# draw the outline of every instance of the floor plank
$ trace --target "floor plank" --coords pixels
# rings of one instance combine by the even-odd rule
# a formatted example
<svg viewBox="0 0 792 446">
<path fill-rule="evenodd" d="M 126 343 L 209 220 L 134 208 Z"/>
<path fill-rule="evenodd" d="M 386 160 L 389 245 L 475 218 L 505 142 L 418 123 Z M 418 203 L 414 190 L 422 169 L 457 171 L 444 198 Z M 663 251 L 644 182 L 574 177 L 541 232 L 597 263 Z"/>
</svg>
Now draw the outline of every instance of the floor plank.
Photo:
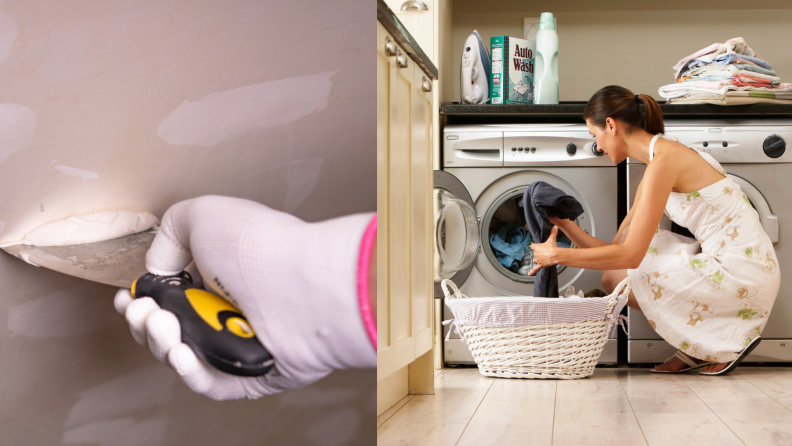
<svg viewBox="0 0 792 446">
<path fill-rule="evenodd" d="M 624 391 L 615 374 L 616 369 L 596 369 L 592 377 L 578 380 L 562 380 L 557 382 L 557 390 L 553 440 L 554 445 L 589 445 L 608 444 L 631 445 L 647 445 Z"/>
<path fill-rule="evenodd" d="M 399 401 L 392 407 L 377 417 L 377 429 L 386 421 L 390 418 L 410 400 L 415 396 L 413 395 L 408 395 Z"/>
<path fill-rule="evenodd" d="M 792 445 L 792 412 L 775 400 L 770 397 L 740 375 L 712 376 L 704 376 L 696 374 L 688 374 L 679 376 L 729 428 L 747 445 Z"/>
<path fill-rule="evenodd" d="M 693 445 L 698 446 L 707 444 L 730 445 L 743 445 L 741 441 L 677 375 L 650 373 L 648 369 L 618 369 L 616 374 L 628 398 L 645 437 L 649 445 Z"/>
<path fill-rule="evenodd" d="M 461 437 L 458 446 L 507 445 L 528 445 L 535 446 L 552 444 L 552 431 L 556 386 L 556 380 L 495 379 L 489 391 Z"/>
<path fill-rule="evenodd" d="M 377 446 L 396 445 L 455 445 L 459 439 L 495 379 L 482 376 L 477 369 L 447 369 L 435 379 L 435 395 L 416 395 L 377 429 Z"/>
<path fill-rule="evenodd" d="M 741 367 L 736 370 L 737 375 L 738 374 L 788 409 L 792 410 L 792 368 L 773 368 L 763 367 L 745 368 Z"/>
</svg>

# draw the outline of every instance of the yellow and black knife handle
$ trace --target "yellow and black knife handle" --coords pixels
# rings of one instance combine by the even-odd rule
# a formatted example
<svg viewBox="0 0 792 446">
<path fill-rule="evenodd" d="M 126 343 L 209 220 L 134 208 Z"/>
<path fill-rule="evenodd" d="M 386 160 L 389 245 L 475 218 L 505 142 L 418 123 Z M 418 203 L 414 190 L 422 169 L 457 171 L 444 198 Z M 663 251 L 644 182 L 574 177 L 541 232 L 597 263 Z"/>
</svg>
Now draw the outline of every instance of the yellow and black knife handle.
<svg viewBox="0 0 792 446">
<path fill-rule="evenodd" d="M 131 291 L 132 297 L 151 297 L 160 307 L 173 313 L 180 321 L 182 340 L 205 362 L 224 372 L 239 376 L 259 376 L 268 372 L 274 366 L 274 359 L 256 337 L 252 328 L 242 313 L 228 301 L 213 293 L 193 287 L 192 278 L 186 271 L 174 276 L 159 276 L 148 273 L 137 279 L 132 285 Z"/>
</svg>

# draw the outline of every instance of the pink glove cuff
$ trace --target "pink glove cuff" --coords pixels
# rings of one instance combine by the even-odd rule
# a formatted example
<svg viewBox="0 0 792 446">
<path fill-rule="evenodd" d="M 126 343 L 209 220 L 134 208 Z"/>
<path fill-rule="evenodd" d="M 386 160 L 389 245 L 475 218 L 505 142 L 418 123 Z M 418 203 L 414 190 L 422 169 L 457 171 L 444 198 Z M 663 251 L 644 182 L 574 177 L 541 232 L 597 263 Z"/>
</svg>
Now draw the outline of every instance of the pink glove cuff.
<svg viewBox="0 0 792 446">
<path fill-rule="evenodd" d="M 364 233 L 361 244 L 358 266 L 358 299 L 363 323 L 370 340 L 375 350 L 377 347 L 377 327 L 372 314 L 368 289 L 369 267 L 373 247 L 376 240 L 377 226 L 377 217 L 375 213 Z"/>
</svg>

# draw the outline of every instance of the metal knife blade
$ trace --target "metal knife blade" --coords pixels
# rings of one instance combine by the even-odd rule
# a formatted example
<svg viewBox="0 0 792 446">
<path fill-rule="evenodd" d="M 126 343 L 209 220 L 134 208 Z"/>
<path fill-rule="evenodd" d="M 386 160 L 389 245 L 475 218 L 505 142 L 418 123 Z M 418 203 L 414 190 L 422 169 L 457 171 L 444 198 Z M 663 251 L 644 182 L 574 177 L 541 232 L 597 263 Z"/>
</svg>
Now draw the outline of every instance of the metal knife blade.
<svg viewBox="0 0 792 446">
<path fill-rule="evenodd" d="M 155 230 L 130 235 L 107 241 L 77 245 L 61 246 L 48 246 L 14 245 L 3 247 L 5 251 L 29 263 L 79 278 L 124 288 L 130 288 L 134 280 L 146 273 L 145 256 L 156 234 Z"/>
</svg>

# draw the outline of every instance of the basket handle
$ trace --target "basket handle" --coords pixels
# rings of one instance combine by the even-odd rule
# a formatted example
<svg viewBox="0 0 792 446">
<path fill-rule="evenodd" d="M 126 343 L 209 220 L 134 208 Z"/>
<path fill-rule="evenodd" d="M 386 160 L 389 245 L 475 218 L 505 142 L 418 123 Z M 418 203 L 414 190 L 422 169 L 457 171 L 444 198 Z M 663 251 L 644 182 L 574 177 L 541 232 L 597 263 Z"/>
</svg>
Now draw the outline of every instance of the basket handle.
<svg viewBox="0 0 792 446">
<path fill-rule="evenodd" d="M 464 296 L 460 291 L 454 282 L 449 279 L 445 279 L 441 281 L 441 287 L 443 291 L 446 298 L 461 298 Z M 449 293 L 448 287 L 450 286 L 454 293 Z"/>
<path fill-rule="evenodd" d="M 616 287 L 609 297 L 609 301 L 611 300 L 615 301 L 620 295 L 625 294 L 630 294 L 632 281 L 629 277 L 624 278 Z"/>
<path fill-rule="evenodd" d="M 632 281 L 628 276 L 616 286 L 613 293 L 609 296 L 608 303 L 608 312 L 606 315 L 607 322 L 606 335 L 607 340 L 611 338 L 611 333 L 617 331 L 619 324 L 626 333 L 627 333 L 624 323 L 630 323 L 629 318 L 623 315 L 619 314 L 629 297 Z M 627 295 L 624 300 L 620 300 L 620 295 Z"/>
</svg>

